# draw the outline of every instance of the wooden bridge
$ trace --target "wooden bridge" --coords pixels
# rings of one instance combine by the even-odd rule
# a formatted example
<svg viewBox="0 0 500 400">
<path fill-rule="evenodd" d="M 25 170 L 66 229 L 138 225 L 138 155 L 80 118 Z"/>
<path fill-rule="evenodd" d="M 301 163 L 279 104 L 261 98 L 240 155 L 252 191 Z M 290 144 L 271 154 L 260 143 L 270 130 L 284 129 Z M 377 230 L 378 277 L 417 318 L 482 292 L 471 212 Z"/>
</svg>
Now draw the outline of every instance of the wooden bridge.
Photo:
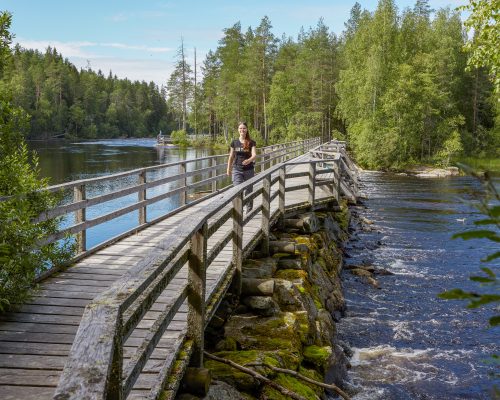
<svg viewBox="0 0 500 400">
<path fill-rule="evenodd" d="M 319 208 L 338 201 L 341 195 L 355 202 L 358 189 L 355 167 L 345 152 L 345 143 L 333 141 L 322 145 L 316 139 L 261 149 L 256 167 L 261 171 L 252 179 L 236 187 L 229 186 L 220 189 L 217 185 L 224 181 L 227 155 L 179 162 L 55 186 L 48 190 L 74 190 L 74 200 L 43 215 L 41 219 L 76 213 L 74 223 L 46 241 L 59 240 L 68 234 L 77 235 L 78 253 L 72 266 L 61 270 L 51 270 L 41 276 L 39 289 L 30 301 L 15 312 L 0 315 L 0 399 L 141 399 L 174 398 L 187 364 L 202 366 L 204 330 L 228 288 L 237 293 L 241 290 L 241 261 L 260 243 L 262 252 L 269 252 L 269 229 L 288 213 Z M 89 249 L 86 248 L 86 231 L 91 227 L 130 212 L 137 212 L 137 226 Z M 137 202 L 89 221 L 85 218 L 87 207 L 132 194 L 137 193 Z M 90 198 L 86 197 L 86 188 L 91 184 L 136 176 L 137 184 Z M 147 205 L 174 195 L 180 196 L 180 206 L 151 221 L 147 220 Z M 212 190 L 205 197 L 187 203 L 189 189 L 209 185 Z M 179 183 L 174 189 L 149 197 L 147 190 L 170 182 Z M 148 173 L 174 167 L 178 173 L 162 175 L 154 181 L 147 180 Z M 244 204 L 253 202 L 253 210 L 244 214 Z M 189 166 L 204 163 L 209 165 L 195 170 Z M 188 183 L 188 179 L 197 175 L 202 177 L 196 182 Z"/>
</svg>

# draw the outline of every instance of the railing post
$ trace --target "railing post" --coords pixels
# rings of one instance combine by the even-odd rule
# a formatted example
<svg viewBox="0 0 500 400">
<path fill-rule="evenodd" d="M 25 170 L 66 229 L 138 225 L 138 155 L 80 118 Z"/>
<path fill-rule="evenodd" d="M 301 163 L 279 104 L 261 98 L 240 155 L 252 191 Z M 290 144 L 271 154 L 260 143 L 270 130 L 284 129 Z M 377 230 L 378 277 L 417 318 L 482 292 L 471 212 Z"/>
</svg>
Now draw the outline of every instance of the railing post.
<svg viewBox="0 0 500 400">
<path fill-rule="evenodd" d="M 81 253 L 86 251 L 86 228 L 76 234 L 77 249 L 77 253 Z M 78 202 L 86 199 L 86 189 L 84 184 L 80 185 L 74 186 L 74 202 Z M 86 208 L 81 208 L 75 212 L 75 225 L 86 221 Z"/>
<path fill-rule="evenodd" d="M 146 206 L 139 208 L 139 225 L 145 224 L 146 222 L 147 217 L 146 210 Z M 146 200 L 146 189 L 143 189 L 138 191 L 138 201 L 140 202 Z M 145 184 L 146 182 L 146 173 L 145 171 L 141 171 L 139 175 L 139 179 L 138 181 L 139 185 Z"/>
<path fill-rule="evenodd" d="M 262 238 L 262 243 L 261 248 L 262 252 L 265 256 L 269 255 L 269 243 L 270 221 L 270 200 L 271 184 L 271 180 L 270 173 L 263 178 L 262 210 L 262 219 L 261 228 L 263 237 Z"/>
<path fill-rule="evenodd" d="M 233 264 L 235 268 L 235 273 L 233 281 L 234 293 L 239 296 L 241 293 L 242 273 L 243 251 L 243 192 L 240 192 L 233 200 L 233 207 L 232 211 L 233 217 L 233 232 L 232 236 L 233 248 Z"/>
<path fill-rule="evenodd" d="M 332 191 L 335 198 L 336 199 L 338 204 L 340 204 L 340 181 L 341 177 L 340 170 L 340 160 L 335 160 L 333 163 L 333 167 L 334 171 L 333 176 L 333 180 Z"/>
<path fill-rule="evenodd" d="M 278 198 L 279 196 L 279 215 L 278 213 L 281 223 L 282 227 L 283 226 L 285 211 L 285 184 L 286 168 L 286 164 L 279 169 L 279 193 Z"/>
<path fill-rule="evenodd" d="M 316 181 L 315 183 L 316 177 L 316 163 L 312 161 L 309 165 L 309 197 L 308 201 L 311 206 L 311 211 L 314 211 L 315 201 L 315 191 Z"/>
<path fill-rule="evenodd" d="M 119 311 L 116 334 L 113 336 L 113 351 L 110 374 L 105 397 L 106 400 L 121 400 L 124 398 L 123 393 L 122 379 L 123 363 L 123 351 L 122 328 L 122 315 Z"/>
<path fill-rule="evenodd" d="M 191 359 L 191 364 L 195 367 L 203 367 L 204 333 L 206 304 L 205 303 L 206 277 L 207 243 L 207 234 L 208 226 L 206 221 L 200 229 L 191 238 L 189 261 L 188 280 L 188 304 L 187 327 L 187 336 L 194 341 L 193 353 Z"/>
<path fill-rule="evenodd" d="M 217 176 L 217 169 L 215 168 L 217 165 L 217 158 L 215 157 L 211 159 L 211 166 L 214 168 L 211 172 L 211 177 L 214 178 Z M 213 182 L 212 180 L 211 189 L 212 193 L 216 192 L 217 190 L 217 182 L 215 179 Z"/>
<path fill-rule="evenodd" d="M 181 187 L 187 188 L 187 179 L 185 173 L 186 175 L 187 169 L 187 163 L 183 161 L 180 165 L 180 174 L 183 175 L 180 180 L 181 184 Z M 186 204 L 186 202 L 187 192 L 185 188 L 180 194 L 180 206 L 182 206 Z"/>
</svg>

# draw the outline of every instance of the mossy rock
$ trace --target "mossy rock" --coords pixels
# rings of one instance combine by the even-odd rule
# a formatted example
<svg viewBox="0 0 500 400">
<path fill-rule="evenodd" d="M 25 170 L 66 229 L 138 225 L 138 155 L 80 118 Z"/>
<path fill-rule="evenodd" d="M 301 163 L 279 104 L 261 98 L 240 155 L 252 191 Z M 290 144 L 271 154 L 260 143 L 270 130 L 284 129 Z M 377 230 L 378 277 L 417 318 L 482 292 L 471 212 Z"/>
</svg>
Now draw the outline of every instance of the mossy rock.
<svg viewBox="0 0 500 400">
<path fill-rule="evenodd" d="M 235 387 L 239 390 L 246 391 L 252 393 L 259 389 L 261 383 L 251 376 L 228 365 L 217 361 L 206 358 L 204 364 L 205 368 L 208 368 L 211 372 L 213 380 L 221 380 Z M 214 354 L 220 357 L 227 359 L 244 366 L 253 363 L 264 363 L 281 368 L 283 365 L 276 354 L 272 352 L 266 352 L 255 350 L 241 351 L 219 352 Z M 255 370 L 262 374 L 271 378 L 277 375 L 267 368 L 260 367 L 256 367 Z"/>
<path fill-rule="evenodd" d="M 347 232 L 350 220 L 350 212 L 347 205 L 347 200 L 343 199 L 340 205 L 341 207 L 341 211 L 339 212 L 332 213 L 332 215 L 334 219 L 339 225 L 341 229 L 345 232 Z"/>
<path fill-rule="evenodd" d="M 320 400 L 320 397 L 316 394 L 314 390 L 303 381 L 299 379 L 292 376 L 280 373 L 273 381 L 282 386 L 300 395 L 309 400 Z M 289 400 L 289 397 L 284 395 L 275 389 L 267 386 L 263 389 L 261 398 L 268 400 Z"/>
<path fill-rule="evenodd" d="M 250 314 L 238 315 L 233 315 L 227 322 L 225 328 L 225 337 L 233 337 L 238 343 L 241 349 L 246 350 L 258 349 L 263 350 L 278 350 L 283 349 L 292 352 L 300 353 L 302 346 L 299 331 L 299 325 L 296 315 L 290 312 L 281 312 L 276 315 L 269 317 L 258 316 Z"/>
<path fill-rule="evenodd" d="M 328 367 L 333 352 L 331 346 L 321 346 L 312 345 L 304 348 L 303 353 L 304 361 L 316 366 L 320 368 L 324 371 Z"/>
<path fill-rule="evenodd" d="M 314 369 L 310 369 L 305 367 L 301 365 L 298 370 L 297 372 L 302 375 L 309 378 L 319 382 L 324 382 L 324 376 Z M 305 384 L 311 388 L 316 394 L 318 397 L 323 398 L 324 393 L 324 389 L 321 387 L 317 385 L 311 384 L 313 383 L 308 383 L 304 381 L 304 385 Z"/>
<path fill-rule="evenodd" d="M 282 269 L 284 270 L 280 270 L 275 273 L 275 278 L 289 280 L 289 281 L 300 280 L 308 279 L 308 275 L 307 271 L 294 269 Z"/>
<path fill-rule="evenodd" d="M 278 259 L 273 257 L 267 257 L 256 260 L 254 259 L 248 259 L 244 260 L 242 267 L 242 273 L 244 277 L 261 279 L 266 278 L 271 278 L 277 269 L 277 265 Z"/>
</svg>

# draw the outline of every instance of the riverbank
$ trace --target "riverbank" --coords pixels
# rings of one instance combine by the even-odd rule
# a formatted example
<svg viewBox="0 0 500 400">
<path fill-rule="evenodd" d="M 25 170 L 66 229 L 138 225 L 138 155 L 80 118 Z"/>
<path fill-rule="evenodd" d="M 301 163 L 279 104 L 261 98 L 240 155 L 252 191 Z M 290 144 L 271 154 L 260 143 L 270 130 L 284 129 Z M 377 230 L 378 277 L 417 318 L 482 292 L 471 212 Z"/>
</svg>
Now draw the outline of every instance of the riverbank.
<svg viewBox="0 0 500 400">
<path fill-rule="evenodd" d="M 336 324 L 346 309 L 340 279 L 343 262 L 343 243 L 347 240 L 350 215 L 347 205 L 343 205 L 340 212 L 332 209 L 324 212 L 309 213 L 285 220 L 283 228 L 273 232 L 270 257 L 259 257 L 258 252 L 243 264 L 243 290 L 240 298 L 228 294 L 207 329 L 206 340 L 207 351 L 216 356 L 252 369 L 281 387 L 307 399 L 322 399 L 326 389 L 299 378 L 297 374 L 321 383 L 326 382 L 341 386 L 347 374 L 348 361 L 344 349 L 336 338 Z M 289 398 L 270 385 L 229 365 L 206 357 L 204 366 L 211 371 L 212 383 L 205 399 L 282 399 Z M 193 395 L 185 393 L 178 395 L 179 399 L 194 399 Z M 275 368 L 286 369 L 290 373 L 277 372 Z"/>
</svg>

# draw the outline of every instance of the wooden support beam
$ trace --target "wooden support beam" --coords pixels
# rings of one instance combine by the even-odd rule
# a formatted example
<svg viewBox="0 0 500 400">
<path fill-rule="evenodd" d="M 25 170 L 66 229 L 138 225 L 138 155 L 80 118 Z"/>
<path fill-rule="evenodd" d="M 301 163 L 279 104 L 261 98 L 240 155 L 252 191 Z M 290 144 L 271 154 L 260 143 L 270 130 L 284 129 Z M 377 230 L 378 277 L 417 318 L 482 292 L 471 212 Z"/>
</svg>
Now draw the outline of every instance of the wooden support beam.
<svg viewBox="0 0 500 400">
<path fill-rule="evenodd" d="M 271 182 L 271 177 L 268 173 L 263 179 L 262 207 L 262 219 L 261 226 L 262 234 L 261 251 L 266 257 L 269 253 L 269 244 L 270 222 L 270 204 Z"/>
<path fill-rule="evenodd" d="M 188 163 L 184 162 L 180 164 L 179 163 L 180 171 L 180 175 L 184 176 L 180 179 L 180 183 L 182 187 L 187 188 L 187 178 L 186 176 L 187 164 Z M 180 206 L 182 206 L 186 204 L 187 196 L 186 189 L 184 189 L 180 194 Z"/>
<path fill-rule="evenodd" d="M 147 217 L 146 206 L 139 208 L 139 225 L 145 224 L 147 220 Z M 139 174 L 138 185 L 142 185 L 146 183 L 146 171 L 141 171 Z M 138 191 L 138 201 L 141 202 L 145 200 L 146 200 L 146 189 L 145 189 Z"/>
<path fill-rule="evenodd" d="M 76 234 L 77 249 L 77 253 L 81 253 L 86 251 L 86 230 L 82 230 L 82 231 Z M 85 184 L 81 184 L 83 185 L 78 185 L 74 187 L 74 202 L 78 202 L 86 199 L 86 193 Z M 86 221 L 86 208 L 81 208 L 75 212 L 75 224 L 82 223 Z"/>
<path fill-rule="evenodd" d="M 200 229 L 192 236 L 191 241 L 189 260 L 188 281 L 188 296 L 187 337 L 193 340 L 194 344 L 191 362 L 193 367 L 203 367 L 204 335 L 205 313 L 206 306 L 205 301 L 206 282 L 207 238 L 208 226 L 206 221 Z"/>
<path fill-rule="evenodd" d="M 243 256 L 243 192 L 241 192 L 232 200 L 233 208 L 233 255 L 232 260 L 235 267 L 235 274 L 233 284 L 235 294 L 240 295 L 241 293 L 242 268 Z"/>
</svg>

